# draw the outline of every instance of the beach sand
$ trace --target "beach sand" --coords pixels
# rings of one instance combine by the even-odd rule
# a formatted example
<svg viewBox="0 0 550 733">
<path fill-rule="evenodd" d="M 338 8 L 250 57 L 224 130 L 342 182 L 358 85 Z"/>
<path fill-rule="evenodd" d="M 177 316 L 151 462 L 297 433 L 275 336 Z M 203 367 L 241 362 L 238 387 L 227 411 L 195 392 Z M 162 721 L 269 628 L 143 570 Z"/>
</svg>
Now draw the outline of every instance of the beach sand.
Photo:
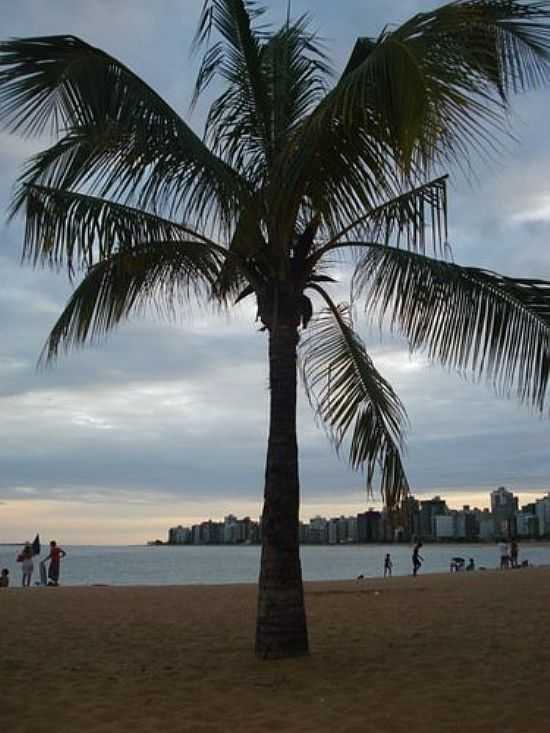
<svg viewBox="0 0 550 733">
<path fill-rule="evenodd" d="M 168 731 L 202 733 L 237 731 L 433 732 L 460 731 L 469 732 L 534 733 L 550 731 L 550 567 L 499 572 L 495 571 L 350 582 L 305 584 L 312 655 L 307 658 L 270 662 L 257 661 L 253 655 L 256 591 L 255 586 L 113 587 L 7 589 L 0 591 L 0 730 L 4 733 L 103 733 Z"/>
</svg>

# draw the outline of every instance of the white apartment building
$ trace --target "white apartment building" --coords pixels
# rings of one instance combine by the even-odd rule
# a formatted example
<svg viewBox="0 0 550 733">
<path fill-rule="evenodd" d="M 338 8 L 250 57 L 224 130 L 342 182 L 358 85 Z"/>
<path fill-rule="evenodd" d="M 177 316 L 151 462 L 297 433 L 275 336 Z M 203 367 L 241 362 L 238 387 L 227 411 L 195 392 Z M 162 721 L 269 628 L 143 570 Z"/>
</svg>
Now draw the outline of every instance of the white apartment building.
<svg viewBox="0 0 550 733">
<path fill-rule="evenodd" d="M 310 541 L 316 543 L 323 543 L 327 541 L 328 533 L 328 523 L 326 519 L 319 516 L 310 519 L 308 530 Z"/>
<path fill-rule="evenodd" d="M 531 537 L 535 535 L 534 524 L 537 520 L 536 515 L 534 515 L 529 512 L 520 511 L 515 515 L 516 523 L 516 530 L 518 537 Z"/>
<path fill-rule="evenodd" d="M 229 515 L 224 518 L 223 538 L 224 544 L 237 544 L 245 541 L 245 528 L 243 522 L 239 521 L 234 515 Z"/>
<path fill-rule="evenodd" d="M 539 535 L 541 536 L 550 534 L 550 491 L 548 495 L 536 501 L 536 515 L 538 519 L 538 523 Z"/>
<path fill-rule="evenodd" d="M 334 518 L 329 520 L 328 525 L 328 544 L 338 544 L 338 528 L 339 520 Z"/>
<path fill-rule="evenodd" d="M 348 541 L 353 542 L 358 542 L 358 524 L 357 517 L 348 517 Z"/>
</svg>

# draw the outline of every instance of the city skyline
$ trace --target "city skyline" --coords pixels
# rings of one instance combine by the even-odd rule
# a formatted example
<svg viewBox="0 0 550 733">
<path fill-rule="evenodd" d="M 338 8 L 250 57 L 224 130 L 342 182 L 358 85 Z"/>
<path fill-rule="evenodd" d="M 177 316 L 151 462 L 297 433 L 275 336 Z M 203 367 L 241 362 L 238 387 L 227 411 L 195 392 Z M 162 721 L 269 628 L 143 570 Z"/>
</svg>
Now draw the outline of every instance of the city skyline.
<svg viewBox="0 0 550 733">
<path fill-rule="evenodd" d="M 404 501 L 399 511 L 393 515 L 385 510 L 370 508 L 351 516 L 315 516 L 308 521 L 300 520 L 298 529 L 300 544 L 339 544 L 389 542 L 447 542 L 452 541 L 487 542 L 503 540 L 547 539 L 550 535 L 550 492 L 532 502 L 520 504 L 519 497 L 506 487 L 500 486 L 491 491 L 489 497 L 490 509 L 467 505 L 455 510 L 447 504 L 445 498 L 437 495 L 429 499 L 421 499 L 411 494 Z M 167 539 L 157 538 L 147 544 L 190 545 L 257 544 L 261 542 L 261 521 L 248 516 L 239 518 L 231 512 L 221 520 L 205 519 L 190 526 L 180 524 L 168 528 Z"/>
<path fill-rule="evenodd" d="M 491 508 L 491 492 L 500 488 L 505 488 L 513 493 L 518 499 L 520 506 L 531 503 L 548 495 L 550 488 L 538 491 L 528 492 L 520 492 L 511 487 L 501 487 L 496 485 L 487 489 L 487 492 L 483 491 L 476 493 L 469 492 L 461 495 L 455 496 L 451 499 L 442 492 L 420 491 L 411 491 L 411 496 L 420 501 L 424 501 L 436 498 L 440 498 L 446 502 L 449 509 L 454 510 L 461 509 L 465 506 L 482 510 Z M 383 510 L 383 503 L 374 498 L 366 500 L 365 505 L 350 504 L 347 509 L 353 514 L 353 509 L 357 508 L 358 512 L 372 510 L 379 511 Z M 307 521 L 320 516 L 325 516 L 321 511 L 313 512 L 305 512 L 302 504 L 300 515 L 300 521 Z M 221 521 L 226 516 L 236 514 L 229 509 L 216 515 L 203 517 L 203 520 Z M 347 516 L 345 511 L 337 512 L 331 516 Z M 337 502 L 324 506 L 337 507 Z M 459 501 L 460 496 L 468 501 Z M 477 497 L 477 501 L 471 500 Z M 242 516 L 254 516 L 246 514 Z"/>
</svg>

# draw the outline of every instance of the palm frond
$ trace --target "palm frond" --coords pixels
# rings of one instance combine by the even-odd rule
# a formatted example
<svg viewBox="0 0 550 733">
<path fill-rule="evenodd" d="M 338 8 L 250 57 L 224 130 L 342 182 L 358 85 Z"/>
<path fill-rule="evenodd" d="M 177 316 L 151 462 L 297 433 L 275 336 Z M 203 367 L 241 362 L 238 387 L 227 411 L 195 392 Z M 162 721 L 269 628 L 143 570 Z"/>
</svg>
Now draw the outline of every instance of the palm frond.
<svg viewBox="0 0 550 733">
<path fill-rule="evenodd" d="M 60 352 L 99 340 L 112 330 L 122 321 L 134 315 L 141 315 L 148 306 L 154 306 L 164 315 L 174 315 L 177 303 L 186 303 L 193 299 L 205 300 L 209 297 L 220 270 L 221 254 L 206 244 L 195 241 L 158 241 L 136 246 L 119 248 L 93 266 L 75 290 L 49 336 L 41 359 L 46 362 L 54 360 Z"/>
<path fill-rule="evenodd" d="M 381 320 L 387 315 L 392 326 L 407 337 L 413 350 L 424 349 L 430 358 L 441 362 L 444 366 L 472 372 L 479 377 L 486 377 L 500 393 L 514 391 L 518 398 L 543 411 L 550 369 L 550 283 L 539 280 L 510 278 L 488 271 L 432 259 L 422 255 L 379 245 L 370 245 L 354 276 L 355 295 L 365 297 L 368 310 L 379 314 Z"/>
<path fill-rule="evenodd" d="M 265 43 L 262 60 L 266 68 L 272 102 L 273 145 L 276 153 L 280 152 L 288 142 L 288 137 L 291 132 L 323 98 L 328 88 L 327 80 L 333 73 L 318 37 L 308 28 L 309 22 L 308 16 L 304 15 L 292 23 L 288 22 Z"/>
<path fill-rule="evenodd" d="M 348 129 L 356 126 L 358 117 L 365 116 L 394 149 L 402 167 L 407 171 L 416 158 L 426 167 L 442 158 L 462 162 L 475 149 L 482 154 L 488 154 L 495 144 L 495 136 L 506 131 L 510 94 L 537 88 L 548 81 L 550 74 L 550 4 L 547 0 L 530 2 L 523 0 L 458 0 L 426 13 L 418 14 L 396 29 L 386 30 L 376 39 L 359 38 L 340 81 L 318 110 L 317 124 L 322 125 L 337 116 Z"/>
<path fill-rule="evenodd" d="M 316 124 L 313 114 L 300 123 L 289 137 L 285 151 L 280 156 L 275 165 L 272 178 L 273 182 L 270 204 L 274 221 L 281 222 L 284 211 L 296 212 L 296 216 L 300 216 L 300 212 L 305 206 L 307 219 L 310 211 L 320 215 L 327 238 L 331 238 L 344 228 L 381 203 L 398 195 L 401 190 L 401 181 L 392 157 L 392 151 L 383 138 L 371 133 L 364 121 L 359 121 L 353 130 L 345 128 L 337 117 L 326 119 L 322 127 Z M 284 239 L 293 233 L 286 231 L 277 236 Z M 285 186 L 278 186 L 277 181 L 285 181 Z"/>
<path fill-rule="evenodd" d="M 328 242 L 317 246 L 310 260 L 310 266 L 314 267 L 330 252 L 346 248 L 353 248 L 358 234 L 363 236 L 368 242 L 382 242 L 397 247 L 424 254 L 429 246 L 435 255 L 445 255 L 448 249 L 447 204 L 446 176 L 442 176 L 406 192 L 372 209 L 348 225 Z M 364 257 L 364 240 L 358 250 L 359 256 Z"/>
<path fill-rule="evenodd" d="M 38 186 L 26 186 L 21 204 L 25 210 L 26 220 L 23 258 L 41 266 L 65 267 L 71 272 L 80 269 L 87 269 L 121 247 L 144 246 L 149 242 L 170 241 L 193 241 L 221 247 L 187 227 L 142 210 L 88 195 Z"/>
<path fill-rule="evenodd" d="M 234 81 L 235 68 L 224 58 L 224 50 L 230 49 L 244 62 L 247 75 L 247 82 L 259 101 L 265 92 L 262 88 L 264 82 L 259 75 L 260 71 L 259 56 L 260 45 L 266 34 L 255 28 L 257 19 L 265 13 L 265 9 L 253 0 L 205 0 L 192 46 L 194 52 L 205 45 L 208 49 L 203 59 L 195 85 L 194 98 L 195 102 L 218 73 L 228 81 Z M 212 34 L 215 30 L 223 40 L 214 44 L 210 43 Z"/>
<path fill-rule="evenodd" d="M 367 488 L 370 493 L 376 469 L 381 471 L 381 490 L 386 507 L 393 509 L 407 495 L 409 488 L 400 453 L 406 421 L 406 414 L 402 404 L 391 386 L 377 371 L 360 338 L 353 330 L 349 307 L 343 304 L 335 306 L 319 286 L 312 286 L 329 304 L 328 308 L 315 315 L 308 326 L 307 335 L 299 345 L 303 379 L 310 402 L 325 425 L 337 449 L 351 431 L 349 461 L 353 468 L 366 470 Z"/>
<path fill-rule="evenodd" d="M 261 58 L 263 34 L 255 29 L 254 22 L 265 10 L 250 0 L 205 0 L 194 43 L 195 48 L 209 44 L 212 32 L 216 31 L 222 39 L 209 47 L 204 56 L 197 78 L 193 100 L 194 103 L 218 74 L 228 85 L 227 89 L 212 105 L 207 122 L 207 139 L 211 140 L 216 151 L 236 169 L 242 171 L 248 166 L 250 179 L 271 158 L 273 137 L 270 102 L 267 83 Z"/>
<path fill-rule="evenodd" d="M 0 121 L 10 129 L 25 134 L 39 134 L 49 125 L 54 135 L 64 134 L 62 140 L 30 161 L 20 183 L 72 188 L 85 183 L 102 196 L 109 194 L 126 201 L 136 199 L 140 206 L 173 213 L 179 210 L 187 221 L 203 223 L 211 217 L 224 221 L 229 218 L 245 188 L 239 176 L 213 154 L 167 103 L 142 80 L 115 58 L 75 37 L 69 36 L 52 36 L 12 40 L 0 44 Z"/>
</svg>

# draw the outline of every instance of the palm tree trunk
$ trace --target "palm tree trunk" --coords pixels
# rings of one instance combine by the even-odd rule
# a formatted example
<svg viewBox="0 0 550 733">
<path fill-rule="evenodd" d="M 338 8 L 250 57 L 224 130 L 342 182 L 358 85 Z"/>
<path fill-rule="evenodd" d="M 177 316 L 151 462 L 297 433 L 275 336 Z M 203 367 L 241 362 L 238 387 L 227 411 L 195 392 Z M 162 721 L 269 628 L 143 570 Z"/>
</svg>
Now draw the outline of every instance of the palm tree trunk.
<svg viewBox="0 0 550 733">
<path fill-rule="evenodd" d="M 296 348 L 298 339 L 296 326 L 278 323 L 270 332 L 269 345 L 270 386 L 271 397 L 269 435 L 265 479 L 264 505 L 262 517 L 262 546 L 256 638 L 256 656 L 265 659 L 301 656 L 308 654 L 308 642 L 299 551 L 299 494 L 298 457 L 296 433 Z"/>
</svg>

